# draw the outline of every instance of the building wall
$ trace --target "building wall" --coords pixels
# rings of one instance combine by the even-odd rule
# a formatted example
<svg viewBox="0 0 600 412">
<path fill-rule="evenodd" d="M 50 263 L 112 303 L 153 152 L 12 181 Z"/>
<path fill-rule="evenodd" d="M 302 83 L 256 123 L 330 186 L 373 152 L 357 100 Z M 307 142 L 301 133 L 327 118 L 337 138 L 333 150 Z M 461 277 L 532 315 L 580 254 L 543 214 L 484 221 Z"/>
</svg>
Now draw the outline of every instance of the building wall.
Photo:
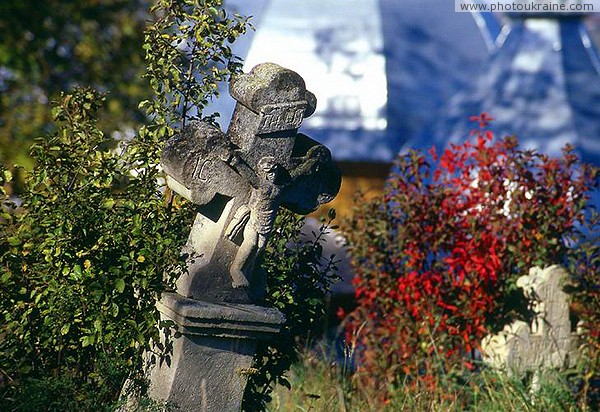
<svg viewBox="0 0 600 412">
<path fill-rule="evenodd" d="M 314 215 L 316 217 L 326 214 L 330 208 L 335 208 L 338 218 L 349 217 L 354 203 L 354 197 L 358 191 L 364 193 L 367 199 L 371 199 L 375 197 L 382 197 L 385 181 L 387 178 L 392 165 L 391 163 L 355 162 L 343 161 L 336 162 L 342 173 L 342 183 L 339 193 L 333 201 L 320 208 Z"/>
</svg>

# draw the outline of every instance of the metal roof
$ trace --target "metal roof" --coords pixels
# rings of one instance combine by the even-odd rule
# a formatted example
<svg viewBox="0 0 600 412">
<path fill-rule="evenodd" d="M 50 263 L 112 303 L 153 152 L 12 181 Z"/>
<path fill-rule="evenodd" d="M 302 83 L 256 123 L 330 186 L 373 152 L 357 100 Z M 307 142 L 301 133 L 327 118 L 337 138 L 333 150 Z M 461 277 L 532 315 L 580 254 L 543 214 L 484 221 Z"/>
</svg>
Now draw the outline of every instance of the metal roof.
<svg viewBox="0 0 600 412">
<path fill-rule="evenodd" d="M 600 164 L 600 63 L 594 46 L 581 19 L 564 15 L 545 18 L 517 18 L 509 21 L 505 29 L 506 37 L 488 64 L 487 68 L 470 87 L 458 93 L 446 105 L 446 115 L 430 135 L 434 135 L 436 145 L 442 145 L 448 140 L 455 141 L 462 138 L 470 127 L 464 114 L 490 113 L 495 119 L 492 125 L 498 135 L 516 135 L 525 147 L 535 149 L 550 155 L 558 155 L 566 142 L 574 145 L 584 161 Z"/>
<path fill-rule="evenodd" d="M 445 146 L 448 141 L 466 136 L 469 126 L 467 118 L 486 110 L 496 118 L 495 126 L 499 133 L 517 134 L 526 145 L 555 155 L 566 141 L 576 145 L 586 160 L 600 163 L 600 86 L 599 64 L 593 44 L 580 20 L 569 17 L 538 19 L 498 19 L 498 15 L 455 13 L 453 3 L 446 0 L 253 0 L 230 0 L 225 3 L 230 10 L 252 16 L 257 31 L 235 45 L 236 52 L 246 60 L 245 71 L 260 62 L 271 61 L 295 70 L 305 78 L 308 89 L 317 94 L 318 111 L 304 123 L 301 130 L 328 146 L 338 160 L 363 161 L 390 161 L 397 152 L 407 147 Z M 223 123 L 227 123 L 233 102 L 222 99 L 215 107 L 223 114 Z"/>
</svg>

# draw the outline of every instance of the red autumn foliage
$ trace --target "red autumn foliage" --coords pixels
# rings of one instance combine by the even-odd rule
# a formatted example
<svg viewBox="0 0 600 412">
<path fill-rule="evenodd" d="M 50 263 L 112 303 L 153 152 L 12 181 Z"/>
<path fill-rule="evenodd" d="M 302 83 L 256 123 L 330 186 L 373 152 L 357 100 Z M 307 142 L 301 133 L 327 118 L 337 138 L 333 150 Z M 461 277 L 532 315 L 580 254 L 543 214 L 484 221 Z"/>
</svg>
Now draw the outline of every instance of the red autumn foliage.
<svg viewBox="0 0 600 412">
<path fill-rule="evenodd" d="M 469 356 L 485 335 L 524 314 L 525 304 L 516 288 L 515 281 L 533 265 L 545 266 L 564 262 L 569 250 L 569 240 L 585 217 L 589 192 L 598 187 L 598 169 L 580 163 L 570 147 L 565 147 L 562 158 L 550 158 L 544 155 L 520 149 L 514 136 L 494 142 L 492 131 L 488 130 L 489 114 L 472 117 L 479 127 L 465 143 L 451 146 L 439 155 L 432 149 L 428 156 L 414 151 L 398 157 L 386 188 L 383 200 L 359 201 L 352 220 L 345 225 L 356 275 L 354 282 L 358 307 L 345 321 L 349 340 L 360 329 L 354 339 L 365 382 L 380 388 L 382 395 L 390 385 L 408 381 L 427 383 L 431 374 L 445 371 L 452 365 L 463 365 L 470 369 Z"/>
</svg>

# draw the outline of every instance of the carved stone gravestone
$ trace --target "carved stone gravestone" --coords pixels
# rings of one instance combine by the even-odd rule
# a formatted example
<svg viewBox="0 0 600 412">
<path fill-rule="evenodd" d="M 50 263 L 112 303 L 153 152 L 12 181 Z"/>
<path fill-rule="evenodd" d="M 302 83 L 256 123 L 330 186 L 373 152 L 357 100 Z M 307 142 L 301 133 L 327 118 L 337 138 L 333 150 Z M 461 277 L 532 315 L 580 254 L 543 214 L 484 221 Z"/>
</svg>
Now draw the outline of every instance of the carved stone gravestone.
<svg viewBox="0 0 600 412">
<path fill-rule="evenodd" d="M 246 377 L 242 372 L 251 366 L 256 340 L 277 333 L 284 320 L 279 311 L 259 306 L 264 293 L 266 279 L 259 267 L 259 260 L 273 227 L 278 208 L 283 207 L 303 215 L 334 198 L 339 189 L 341 178 L 328 149 L 297 131 L 303 120 L 315 111 L 316 97 L 306 89 L 303 79 L 297 73 L 271 63 L 257 65 L 250 73 L 236 76 L 230 84 L 230 93 L 237 103 L 227 134 L 207 122 L 193 122 L 164 145 L 162 160 L 169 187 L 196 205 L 198 212 L 184 251 L 189 256 L 187 272 L 179 278 L 176 293 L 166 293 L 158 304 L 163 318 L 176 322 L 179 337 L 173 340 L 173 352 L 169 361 L 154 366 L 150 373 L 150 396 L 175 403 L 184 410 L 239 411 Z"/>
<path fill-rule="evenodd" d="M 516 321 L 506 326 L 500 334 L 486 336 L 482 342 L 483 361 L 499 369 L 505 369 L 509 372 L 522 373 L 528 371 L 536 372 L 552 368 L 560 368 L 572 365 L 577 355 L 577 335 L 571 331 L 571 323 L 569 313 L 569 295 L 562 290 L 564 282 L 568 275 L 565 269 L 558 265 L 554 265 L 544 269 L 536 267 L 530 269 L 529 275 L 520 277 L 516 283 L 524 292 L 535 314 L 535 318 L 530 325 L 522 321 Z"/>
<path fill-rule="evenodd" d="M 185 250 L 191 255 L 187 274 L 181 277 L 177 285 L 178 293 L 187 297 L 214 302 L 249 302 L 259 300 L 264 289 L 264 280 L 256 269 L 255 258 L 260 254 L 270 233 L 277 210 L 281 206 L 298 213 L 305 214 L 333 199 L 340 186 L 340 173 L 332 161 L 330 151 L 310 138 L 296 132 L 303 118 L 312 115 L 316 106 L 316 97 L 306 90 L 303 79 L 296 73 L 268 62 L 257 66 L 249 73 L 234 78 L 230 86 L 230 93 L 237 103 L 229 129 L 226 134 L 214 126 L 200 122 L 193 123 L 178 136 L 168 141 L 163 151 L 163 165 L 168 177 L 168 186 L 200 207 Z"/>
</svg>

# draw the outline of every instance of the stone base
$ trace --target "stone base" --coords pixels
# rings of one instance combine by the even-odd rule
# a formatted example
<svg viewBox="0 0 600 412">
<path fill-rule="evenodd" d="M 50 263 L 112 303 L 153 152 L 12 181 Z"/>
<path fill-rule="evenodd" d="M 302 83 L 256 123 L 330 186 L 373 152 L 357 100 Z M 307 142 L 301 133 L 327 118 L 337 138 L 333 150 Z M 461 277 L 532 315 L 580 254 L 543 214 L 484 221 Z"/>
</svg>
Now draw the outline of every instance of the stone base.
<svg viewBox="0 0 600 412">
<path fill-rule="evenodd" d="M 183 297 L 175 293 L 166 293 L 157 305 L 164 319 L 174 321 L 177 326 L 177 333 L 171 340 L 173 350 L 168 359 L 153 366 L 150 370 L 149 396 L 156 400 L 165 401 L 183 411 L 216 411 L 223 412 L 240 410 L 249 369 L 252 365 L 257 340 L 269 338 L 278 332 L 285 319 L 281 313 L 275 309 L 245 304 L 220 304 L 208 303 Z"/>
</svg>

